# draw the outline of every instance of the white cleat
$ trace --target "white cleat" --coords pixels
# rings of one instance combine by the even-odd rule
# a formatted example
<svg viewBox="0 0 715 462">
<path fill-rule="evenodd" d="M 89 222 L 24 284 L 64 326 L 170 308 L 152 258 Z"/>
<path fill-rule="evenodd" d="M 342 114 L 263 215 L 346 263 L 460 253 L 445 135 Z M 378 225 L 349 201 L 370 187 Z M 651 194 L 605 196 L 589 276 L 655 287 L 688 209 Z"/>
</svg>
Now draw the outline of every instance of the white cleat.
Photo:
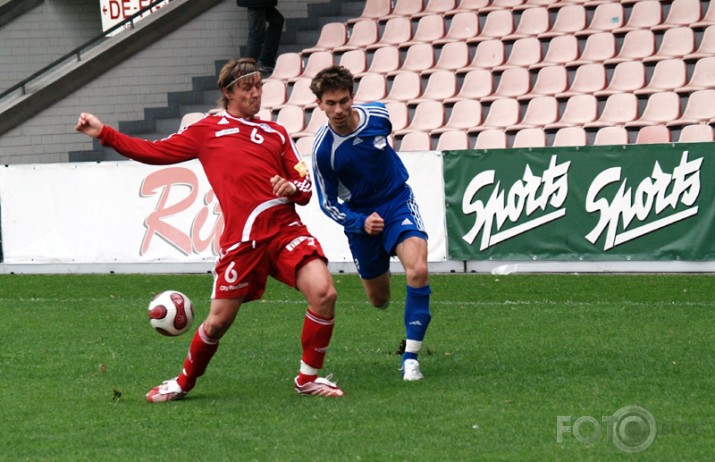
<svg viewBox="0 0 715 462">
<path fill-rule="evenodd" d="M 185 397 L 187 393 L 182 390 L 177 381 L 178 376 L 174 378 L 163 382 L 162 384 L 151 389 L 146 396 L 148 402 L 151 403 L 171 401 L 179 400 Z"/>
<path fill-rule="evenodd" d="M 344 392 L 338 387 L 336 383 L 330 381 L 333 375 L 330 375 L 325 378 L 318 378 L 312 382 L 308 382 L 302 385 L 298 385 L 297 376 L 294 381 L 294 384 L 296 392 L 303 395 L 323 396 L 330 397 L 337 397 L 344 396 Z"/>
<path fill-rule="evenodd" d="M 419 366 L 419 362 L 415 359 L 408 359 L 403 362 L 402 371 L 404 381 L 418 381 L 424 378 L 424 377 L 420 370 Z"/>
</svg>

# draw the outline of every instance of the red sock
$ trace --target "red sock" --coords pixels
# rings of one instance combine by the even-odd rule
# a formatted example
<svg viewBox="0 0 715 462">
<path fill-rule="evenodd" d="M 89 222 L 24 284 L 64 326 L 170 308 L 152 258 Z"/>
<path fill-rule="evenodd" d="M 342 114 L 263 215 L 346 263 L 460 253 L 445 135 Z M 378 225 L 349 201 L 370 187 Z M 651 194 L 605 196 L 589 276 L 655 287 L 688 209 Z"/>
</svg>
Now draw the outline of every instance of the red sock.
<svg viewBox="0 0 715 462">
<path fill-rule="evenodd" d="M 183 391 L 187 392 L 191 390 L 195 385 L 197 378 L 204 374 L 208 365 L 219 346 L 219 339 L 210 338 L 205 332 L 203 323 L 195 334 L 192 340 L 187 357 L 184 362 L 183 369 L 177 380 Z"/>
<path fill-rule="evenodd" d="M 305 315 L 301 339 L 303 351 L 302 358 L 303 363 L 314 369 L 322 369 L 326 351 L 331 339 L 334 326 L 334 318 L 328 319 L 320 316 L 308 310 Z M 305 382 L 314 380 L 318 375 L 310 375 L 300 372 L 298 379 L 299 384 L 304 384 Z"/>
</svg>

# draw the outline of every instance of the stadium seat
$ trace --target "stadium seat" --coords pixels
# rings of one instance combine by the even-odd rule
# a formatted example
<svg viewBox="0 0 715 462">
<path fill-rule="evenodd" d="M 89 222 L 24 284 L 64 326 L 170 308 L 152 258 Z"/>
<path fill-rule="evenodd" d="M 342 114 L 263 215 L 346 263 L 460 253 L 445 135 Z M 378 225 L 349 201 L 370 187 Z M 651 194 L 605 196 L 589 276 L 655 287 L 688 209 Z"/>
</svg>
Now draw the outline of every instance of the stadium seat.
<svg viewBox="0 0 715 462">
<path fill-rule="evenodd" d="M 481 125 L 482 121 L 482 106 L 479 100 L 475 99 L 464 99 L 456 102 L 452 108 L 448 119 L 443 126 L 432 130 L 431 134 L 436 135 L 444 132 L 457 130 L 460 131 L 467 131 Z"/>
<path fill-rule="evenodd" d="M 480 33 L 472 38 L 467 40 L 468 43 L 471 43 L 494 39 L 500 39 L 513 33 L 514 31 L 514 21 L 512 12 L 509 10 L 503 9 L 505 10 L 494 10 L 487 13 L 483 26 L 481 28 Z"/>
<path fill-rule="evenodd" d="M 651 125 L 640 128 L 636 135 L 635 144 L 647 144 L 670 143 L 672 140 L 672 135 L 670 129 L 664 125 Z"/>
<path fill-rule="evenodd" d="M 487 102 L 502 98 L 515 98 L 527 94 L 531 87 L 531 79 L 528 69 L 524 67 L 513 67 L 503 71 L 501 75 L 495 91 L 491 95 L 482 97 L 482 102 Z"/>
<path fill-rule="evenodd" d="M 550 14 L 547 8 L 543 7 L 534 7 L 523 10 L 516 26 L 514 32 L 504 37 L 505 40 L 510 40 L 528 37 L 536 37 L 541 34 L 545 33 L 550 30 L 551 25 Z"/>
<path fill-rule="evenodd" d="M 467 131 L 472 132 L 476 132 L 491 128 L 497 128 L 503 130 L 518 123 L 520 116 L 520 110 L 519 103 L 516 99 L 508 98 L 502 98 L 492 102 L 482 124 Z"/>
<path fill-rule="evenodd" d="M 444 37 L 446 32 L 445 29 L 445 20 L 441 15 L 431 14 L 433 15 L 422 16 L 419 20 L 416 27 L 415 32 L 411 40 L 405 42 L 400 45 L 402 47 L 408 46 L 417 43 L 434 43 L 435 41 Z"/>
<path fill-rule="evenodd" d="M 715 56 L 715 25 L 706 28 L 703 33 L 699 44 L 696 50 L 684 56 L 683 59 L 697 59 L 711 56 Z"/>
<path fill-rule="evenodd" d="M 497 9 L 514 9 L 519 7 L 523 5 L 525 0 L 492 0 L 489 6 L 483 9 L 483 11 L 487 11 Z"/>
<path fill-rule="evenodd" d="M 667 29 L 673 27 L 688 26 L 699 22 L 702 16 L 702 12 L 700 0 L 673 0 L 670 4 L 669 10 L 664 20 L 661 24 L 652 27 L 653 30 Z"/>
<path fill-rule="evenodd" d="M 474 69 L 491 69 L 504 63 L 505 59 L 505 51 L 503 41 L 496 39 L 492 40 L 487 40 L 477 44 L 473 58 L 468 66 L 457 71 L 464 73 Z"/>
<path fill-rule="evenodd" d="M 421 74 L 427 74 L 441 70 L 448 70 L 454 72 L 465 67 L 469 64 L 470 56 L 469 46 L 464 42 L 449 42 L 442 46 L 442 47 L 439 51 L 439 56 L 435 64 L 431 67 L 423 70 Z"/>
<path fill-rule="evenodd" d="M 397 70 L 401 65 L 401 58 L 399 49 L 395 46 L 385 46 L 375 50 L 371 60 L 369 60 L 369 66 L 367 72 L 372 73 L 389 74 L 389 73 Z"/>
<path fill-rule="evenodd" d="M 613 1 L 613 2 L 602 3 L 596 6 L 590 21 L 587 26 L 582 30 L 574 32 L 577 36 L 593 34 L 603 32 L 612 32 L 616 29 L 623 26 L 624 22 L 624 10 L 621 3 Z"/>
<path fill-rule="evenodd" d="M 559 102 L 554 96 L 540 96 L 529 100 L 524 114 L 519 123 L 506 128 L 507 131 L 520 130 L 526 128 L 536 128 L 544 127 L 549 124 L 558 122 L 559 116 Z"/>
<path fill-rule="evenodd" d="M 451 13 L 474 12 L 481 11 L 489 7 L 491 0 L 460 0 L 458 6 Z"/>
<path fill-rule="evenodd" d="M 587 16 L 586 11 L 583 5 L 568 4 L 558 8 L 554 21 L 550 30 L 539 35 L 540 38 L 553 37 L 561 35 L 571 35 L 586 28 L 587 24 Z"/>
<path fill-rule="evenodd" d="M 301 156 L 306 157 L 310 157 L 312 154 L 312 148 L 315 138 L 314 136 L 307 136 L 299 138 L 295 141 L 296 148 Z"/>
<path fill-rule="evenodd" d="M 627 129 L 622 126 L 604 126 L 597 131 L 594 138 L 593 145 L 624 145 L 629 144 L 629 135 Z"/>
<path fill-rule="evenodd" d="M 507 136 L 503 129 L 488 129 L 478 133 L 475 142 L 474 149 L 504 149 L 508 147 Z"/>
<path fill-rule="evenodd" d="M 578 59 L 566 64 L 572 66 L 590 63 L 602 63 L 614 57 L 616 53 L 616 40 L 614 35 L 609 32 L 604 32 L 593 34 L 588 36 L 585 42 L 584 48 Z"/>
<path fill-rule="evenodd" d="M 511 67 L 520 67 L 527 68 L 540 62 L 542 58 L 542 48 L 541 43 L 537 37 L 524 37 L 516 40 L 513 44 L 506 60 L 503 64 L 494 68 L 495 70 L 499 70 Z"/>
<path fill-rule="evenodd" d="M 439 151 L 468 149 L 470 144 L 469 140 L 469 136 L 466 131 L 458 130 L 451 130 L 442 133 L 439 135 L 435 149 Z"/>
<path fill-rule="evenodd" d="M 305 122 L 305 111 L 300 106 L 284 106 L 279 110 L 275 121 L 285 127 L 288 133 L 295 133 L 303 131 L 306 127 Z"/>
<path fill-rule="evenodd" d="M 273 106 L 278 109 L 279 109 L 286 105 L 291 105 L 306 108 L 314 108 L 317 104 L 315 94 L 311 91 L 310 86 L 312 79 L 305 78 L 301 78 L 292 82 L 292 87 L 289 96 L 284 104 Z"/>
<path fill-rule="evenodd" d="M 266 121 L 272 121 L 274 118 L 271 110 L 267 108 L 261 108 L 256 116 L 258 119 Z"/>
<path fill-rule="evenodd" d="M 439 70 L 431 74 L 430 74 L 423 92 L 422 95 L 411 100 L 412 104 L 416 104 L 422 101 L 428 100 L 441 101 L 455 96 L 457 92 L 457 78 L 455 73 L 447 70 Z"/>
<path fill-rule="evenodd" d="M 517 97 L 517 99 L 522 100 L 534 98 L 540 96 L 554 96 L 560 93 L 567 91 L 568 87 L 568 75 L 567 70 L 564 66 L 558 65 L 543 67 L 539 69 L 533 86 L 527 94 Z"/>
<path fill-rule="evenodd" d="M 400 71 L 395 75 L 388 93 L 384 100 L 386 102 L 404 102 L 409 104 L 411 100 L 419 97 L 422 93 L 422 86 L 420 74 L 410 71 Z"/>
<path fill-rule="evenodd" d="M 667 126 L 678 126 L 705 123 L 709 123 L 715 116 L 715 89 L 708 89 L 704 90 L 699 90 L 694 92 L 689 95 L 685 108 L 680 118 L 676 120 L 666 123 Z"/>
<path fill-rule="evenodd" d="M 179 126 L 179 130 L 184 130 L 188 126 L 197 121 L 203 118 L 206 114 L 202 112 L 191 112 L 186 114 L 181 118 Z"/>
<path fill-rule="evenodd" d="M 377 20 L 373 19 L 363 19 L 352 24 L 349 37 L 345 45 L 341 46 L 335 47 L 334 51 L 339 52 L 354 50 L 360 50 L 364 52 L 364 49 L 368 46 L 375 44 L 379 39 L 379 25 Z"/>
<path fill-rule="evenodd" d="M 388 75 L 394 75 L 401 71 L 406 71 L 421 72 L 425 70 L 430 69 L 435 65 L 434 51 L 431 44 L 423 43 L 418 43 L 410 46 L 407 50 L 404 61 L 402 63 L 399 69 L 388 73 Z"/>
<path fill-rule="evenodd" d="M 674 92 L 661 92 L 654 93 L 649 96 L 644 109 L 639 118 L 625 124 L 626 127 L 638 127 L 663 124 L 670 121 L 678 119 L 681 113 L 680 104 L 680 96 Z"/>
<path fill-rule="evenodd" d="M 600 116 L 594 121 L 584 123 L 585 128 L 601 127 L 621 125 L 636 120 L 639 115 L 639 104 L 636 96 L 631 93 L 618 93 L 612 95 L 607 98 Z"/>
<path fill-rule="evenodd" d="M 410 0 L 395 0 L 393 8 L 391 13 L 382 19 L 390 19 L 396 17 L 404 17 L 408 18 L 416 15 L 422 12 L 424 8 L 423 0 L 418 1 Z"/>
<path fill-rule="evenodd" d="M 694 66 L 692 74 L 688 82 L 685 86 L 675 90 L 680 93 L 711 88 L 715 88 L 715 56 L 712 56 L 699 59 Z"/>
<path fill-rule="evenodd" d="M 651 31 L 646 29 L 629 31 L 625 35 L 622 44 L 620 48 L 614 57 L 605 60 L 605 64 L 611 64 L 636 60 L 640 60 L 647 57 L 654 55 L 656 51 L 656 41 L 655 34 Z"/>
<path fill-rule="evenodd" d="M 581 146 L 586 146 L 588 143 L 588 136 L 584 128 L 580 126 L 574 126 L 572 127 L 566 127 L 558 129 L 555 134 L 553 139 L 552 146 L 556 147 Z"/>
<path fill-rule="evenodd" d="M 393 133 L 398 130 L 405 128 L 409 123 L 410 118 L 408 108 L 406 104 L 402 102 L 395 102 L 389 103 L 385 103 L 386 108 L 388 111 L 393 130 Z"/>
<path fill-rule="evenodd" d="M 543 128 L 538 127 L 536 128 L 525 128 L 518 131 L 515 135 L 512 148 L 519 148 L 546 147 L 547 143 L 545 133 Z"/>
<path fill-rule="evenodd" d="M 365 18 L 375 19 L 378 20 L 386 17 L 390 15 L 392 11 L 392 0 L 366 0 L 364 7 L 360 16 L 354 19 L 348 20 L 348 23 L 355 22 Z"/>
<path fill-rule="evenodd" d="M 270 78 L 271 79 L 287 80 L 296 78 L 303 72 L 303 61 L 301 56 L 299 53 L 287 52 L 279 54 L 276 60 L 276 64 Z"/>
<path fill-rule="evenodd" d="M 381 35 L 378 41 L 371 45 L 367 45 L 365 49 L 370 50 L 386 46 L 398 46 L 411 40 L 413 35 L 412 24 L 410 18 L 401 16 L 397 17 L 394 17 L 388 20 L 385 25 Z"/>
<path fill-rule="evenodd" d="M 445 123 L 445 110 L 442 102 L 430 101 L 426 101 L 418 104 L 415 108 L 414 113 L 407 127 L 400 130 L 394 130 L 395 136 L 401 136 L 411 132 L 424 132 L 428 133 L 438 128 L 442 127 Z"/>
<path fill-rule="evenodd" d="M 286 102 L 288 95 L 287 87 L 283 80 L 273 79 L 268 79 L 263 82 L 263 94 L 261 102 L 261 106 L 270 109 L 281 106 Z"/>
<path fill-rule="evenodd" d="M 426 4 L 422 12 L 417 14 L 417 16 L 421 16 L 431 14 L 438 14 L 443 15 L 449 13 L 454 10 L 457 6 L 458 2 L 457 0 L 426 0 Z"/>
<path fill-rule="evenodd" d="M 577 37 L 571 35 L 563 35 L 552 38 L 548 43 L 545 55 L 540 62 L 530 66 L 531 69 L 553 65 L 564 65 L 576 61 L 580 55 L 580 50 Z"/>
<path fill-rule="evenodd" d="M 705 124 L 695 124 L 693 125 L 687 125 L 682 127 L 678 140 L 678 142 L 711 142 L 715 140 L 712 126 Z"/>
<path fill-rule="evenodd" d="M 330 51 L 317 51 L 308 55 L 308 57 L 305 66 L 299 77 L 289 78 L 288 82 L 304 78 L 312 79 L 319 71 L 334 64 L 333 56 Z"/>
<path fill-rule="evenodd" d="M 446 103 L 451 103 L 465 99 L 473 99 L 477 100 L 483 97 L 490 95 L 494 91 L 492 73 L 486 69 L 474 69 L 465 73 L 457 94 L 453 97 L 444 99 Z"/>
<path fill-rule="evenodd" d="M 348 33 L 346 24 L 341 22 L 332 22 L 326 24 L 321 28 L 321 32 L 315 45 L 311 47 L 305 48 L 302 51 L 303 54 L 308 54 L 319 51 L 331 51 L 336 48 L 345 45 L 347 41 Z"/>
<path fill-rule="evenodd" d="M 551 8 L 560 3 L 561 0 L 525 0 L 522 4 L 514 7 L 511 9 L 518 10 L 531 8 L 538 7 L 544 7 Z"/>
<path fill-rule="evenodd" d="M 700 28 L 708 26 L 715 24 L 715 6 L 711 0 L 709 4 L 708 8 L 700 20 L 694 23 L 690 24 L 691 27 L 696 28 Z"/>
<path fill-rule="evenodd" d="M 359 103 L 363 102 L 382 101 L 387 95 L 388 87 L 386 78 L 383 74 L 367 73 L 362 76 L 357 83 L 357 89 L 355 92 L 354 100 Z"/>
<path fill-rule="evenodd" d="M 579 66 L 574 73 L 573 79 L 567 91 L 557 94 L 558 99 L 579 94 L 592 94 L 605 88 L 607 80 L 607 73 L 604 65 L 600 63 L 592 63 Z"/>
<path fill-rule="evenodd" d="M 567 101 L 564 109 L 558 122 L 546 125 L 545 129 L 556 129 L 574 126 L 583 126 L 585 123 L 595 121 L 598 115 L 598 102 L 595 96 L 591 94 L 580 94 L 570 97 Z"/>
<path fill-rule="evenodd" d="M 663 60 L 656 62 L 650 79 L 645 87 L 634 91 L 636 95 L 649 94 L 664 91 L 674 91 L 685 86 L 687 82 L 687 71 L 685 62 L 681 59 L 676 58 Z"/>
<path fill-rule="evenodd" d="M 315 107 L 311 112 L 307 125 L 303 131 L 291 133 L 291 137 L 298 138 L 307 137 L 315 135 L 320 127 L 328 121 L 327 117 L 322 109 Z"/>
<path fill-rule="evenodd" d="M 634 92 L 639 89 L 643 88 L 646 84 L 646 70 L 644 64 L 639 60 L 622 62 L 616 65 L 606 87 L 602 90 L 596 91 L 595 94 L 597 97 L 606 96 L 617 93 L 624 92 Z"/>
<path fill-rule="evenodd" d="M 420 131 L 412 132 L 406 134 L 400 139 L 399 152 L 420 151 L 428 151 L 432 149 L 432 143 L 430 135 L 428 133 Z"/>
<path fill-rule="evenodd" d="M 659 0 L 641 0 L 633 4 L 629 18 L 624 26 L 616 28 L 613 32 L 618 34 L 635 30 L 649 30 L 655 26 L 659 25 L 663 22 L 662 5 Z"/>
<path fill-rule="evenodd" d="M 346 51 L 340 56 L 339 64 L 349 69 L 354 76 L 359 78 L 367 72 L 367 68 L 368 62 L 366 52 L 362 49 L 357 49 Z"/>
<path fill-rule="evenodd" d="M 677 27 L 666 30 L 663 34 L 662 40 L 655 54 L 648 57 L 643 58 L 643 62 L 656 61 L 672 58 L 681 58 L 695 51 L 695 32 L 689 27 Z"/>
<path fill-rule="evenodd" d="M 478 35 L 479 33 L 479 20 L 476 12 L 468 11 L 462 11 L 452 16 L 450 24 L 444 36 L 440 39 L 434 41 L 433 44 L 438 45 L 455 41 L 466 41 Z"/>
</svg>

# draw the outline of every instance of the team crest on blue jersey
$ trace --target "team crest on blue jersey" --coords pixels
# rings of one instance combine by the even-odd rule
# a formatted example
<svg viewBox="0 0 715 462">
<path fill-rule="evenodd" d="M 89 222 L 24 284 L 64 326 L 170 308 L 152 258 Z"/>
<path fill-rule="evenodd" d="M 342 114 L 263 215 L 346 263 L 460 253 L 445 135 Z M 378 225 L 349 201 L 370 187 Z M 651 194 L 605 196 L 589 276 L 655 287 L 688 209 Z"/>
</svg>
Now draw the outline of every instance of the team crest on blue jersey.
<svg viewBox="0 0 715 462">
<path fill-rule="evenodd" d="M 374 139 L 373 143 L 374 147 L 378 149 L 383 150 L 385 149 L 387 145 L 387 141 L 385 137 L 383 136 L 379 136 Z"/>
</svg>

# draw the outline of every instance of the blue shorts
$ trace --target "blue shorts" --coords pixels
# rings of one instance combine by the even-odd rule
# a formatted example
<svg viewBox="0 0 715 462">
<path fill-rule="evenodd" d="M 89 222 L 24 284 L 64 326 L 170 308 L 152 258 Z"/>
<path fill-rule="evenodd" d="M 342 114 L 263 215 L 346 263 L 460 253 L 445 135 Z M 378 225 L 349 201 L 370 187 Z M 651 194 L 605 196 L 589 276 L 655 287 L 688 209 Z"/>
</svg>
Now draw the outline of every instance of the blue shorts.
<svg viewBox="0 0 715 462">
<path fill-rule="evenodd" d="M 406 185 L 405 189 L 397 196 L 389 201 L 371 208 L 365 207 L 353 210 L 368 215 L 376 211 L 384 220 L 385 224 L 384 231 L 378 235 L 372 236 L 365 233 L 346 233 L 353 258 L 358 272 L 362 279 L 372 279 L 389 271 L 390 257 L 396 255 L 396 246 L 408 238 L 415 236 L 427 240 L 427 234 L 418 207 L 411 189 Z"/>
</svg>

